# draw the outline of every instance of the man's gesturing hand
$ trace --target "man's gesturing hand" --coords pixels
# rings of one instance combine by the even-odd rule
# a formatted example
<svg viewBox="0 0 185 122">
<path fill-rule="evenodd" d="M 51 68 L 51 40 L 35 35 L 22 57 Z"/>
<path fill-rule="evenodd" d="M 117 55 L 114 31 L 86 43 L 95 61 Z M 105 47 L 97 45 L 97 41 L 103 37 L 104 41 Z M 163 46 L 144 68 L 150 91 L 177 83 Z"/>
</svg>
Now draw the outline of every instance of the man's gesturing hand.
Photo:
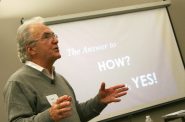
<svg viewBox="0 0 185 122">
<path fill-rule="evenodd" d="M 71 104 L 72 98 L 69 96 L 66 95 L 59 97 L 55 103 L 53 104 L 49 110 L 50 115 L 52 119 L 56 122 L 60 120 L 68 117 L 71 116 L 71 109 L 72 111 Z"/>
<path fill-rule="evenodd" d="M 105 83 L 103 82 L 101 85 L 101 87 L 99 91 L 99 95 L 98 93 L 100 100 L 100 102 L 104 104 L 108 104 L 113 102 L 117 102 L 121 101 L 120 97 L 126 95 L 127 93 L 128 88 L 123 84 L 113 86 L 106 89 L 105 87 Z"/>
</svg>

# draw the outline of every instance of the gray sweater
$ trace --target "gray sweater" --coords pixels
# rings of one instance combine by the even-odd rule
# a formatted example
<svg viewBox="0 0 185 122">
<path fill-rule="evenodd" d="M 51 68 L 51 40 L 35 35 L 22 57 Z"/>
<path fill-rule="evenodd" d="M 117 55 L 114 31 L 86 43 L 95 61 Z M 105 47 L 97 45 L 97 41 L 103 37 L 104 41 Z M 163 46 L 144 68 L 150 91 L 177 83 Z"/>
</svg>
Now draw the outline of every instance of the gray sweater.
<svg viewBox="0 0 185 122">
<path fill-rule="evenodd" d="M 53 122 L 53 121 L 50 116 L 48 110 L 51 106 L 46 98 L 46 96 L 50 95 L 55 94 L 58 96 L 68 95 L 72 97 L 72 116 L 68 118 L 61 120 L 61 122 L 85 122 L 91 119 L 100 114 L 100 112 L 104 109 L 106 105 L 101 105 L 103 104 L 98 103 L 98 97 L 96 96 L 95 98 L 91 99 L 84 103 L 79 104 L 71 87 L 65 79 L 60 75 L 56 73 L 54 73 L 54 80 L 51 79 L 42 73 L 31 67 L 24 65 L 9 78 L 4 88 L 4 96 L 6 107 L 8 114 L 8 118 L 9 122 Z"/>
</svg>

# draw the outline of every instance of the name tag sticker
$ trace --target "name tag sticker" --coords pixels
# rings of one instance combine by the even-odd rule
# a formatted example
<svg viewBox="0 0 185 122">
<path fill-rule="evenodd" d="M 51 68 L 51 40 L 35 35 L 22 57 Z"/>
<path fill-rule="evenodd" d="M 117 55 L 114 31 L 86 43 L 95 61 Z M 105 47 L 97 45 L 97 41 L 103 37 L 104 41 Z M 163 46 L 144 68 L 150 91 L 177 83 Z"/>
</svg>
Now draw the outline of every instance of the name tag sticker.
<svg viewBox="0 0 185 122">
<path fill-rule="evenodd" d="M 51 106 L 52 105 L 53 105 L 56 101 L 58 98 L 57 94 L 54 94 L 46 96 L 47 99 Z"/>
</svg>

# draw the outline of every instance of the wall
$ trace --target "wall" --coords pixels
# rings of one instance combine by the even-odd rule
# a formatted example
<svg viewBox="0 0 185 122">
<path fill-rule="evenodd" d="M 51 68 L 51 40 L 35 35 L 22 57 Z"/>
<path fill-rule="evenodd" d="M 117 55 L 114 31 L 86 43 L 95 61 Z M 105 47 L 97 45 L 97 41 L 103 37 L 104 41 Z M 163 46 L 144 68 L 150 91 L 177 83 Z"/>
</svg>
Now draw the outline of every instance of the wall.
<svg viewBox="0 0 185 122">
<path fill-rule="evenodd" d="M 169 10 L 172 20 L 172 22 L 174 26 L 175 31 L 177 36 L 177 38 L 179 45 L 183 58 L 183 59 L 185 63 L 185 35 L 184 37 L 185 33 L 185 14 L 183 14 L 183 12 L 185 9 L 185 1 L 183 0 L 172 0 L 172 4 L 169 8 Z"/>
<path fill-rule="evenodd" d="M 1 121 L 3 122 L 7 122 L 7 118 L 3 101 L 2 92 L 3 87 L 6 81 L 11 74 L 18 68 L 22 65 L 19 61 L 17 57 L 16 42 L 15 38 L 16 36 L 16 30 L 17 28 L 20 24 L 20 18 L 23 16 L 15 16 L 17 17 L 1 18 L 0 21 L 0 28 L 1 26 L 0 35 L 0 43 L 1 41 L 0 48 L 0 54 L 1 58 L 0 69 L 1 67 L 0 74 L 0 82 L 1 80 L 0 87 L 0 101 L 1 107 L 0 111 Z M 172 0 L 172 4 L 169 8 L 170 13 L 172 18 L 172 22 L 174 23 L 174 29 L 175 29 L 179 45 L 183 56 L 184 61 L 185 59 L 185 14 L 183 13 L 185 10 L 185 1 L 183 0 Z M 161 122 L 163 121 L 161 117 L 161 116 L 174 111 L 180 110 L 185 108 L 185 101 L 179 101 L 181 102 L 173 103 L 160 107 L 138 113 L 131 116 L 126 117 L 122 117 L 113 121 L 114 122 L 144 122 L 145 116 L 149 114 L 153 118 L 155 122 Z M 124 6 L 126 5 L 140 3 L 156 1 L 161 1 L 159 0 L 125 0 L 127 4 L 122 3 L 118 4 L 114 4 L 114 6 L 107 6 L 101 7 L 105 9 L 107 8 Z M 43 15 L 39 15 L 45 17 L 54 16 L 51 13 L 47 15 L 47 10 Z M 25 17 L 29 18 L 33 16 L 38 16 L 38 14 L 33 13 L 35 14 L 28 14 L 30 15 Z M 77 12 L 82 12 L 86 11 L 85 9 L 80 9 L 82 10 Z M 93 8 L 91 10 L 101 9 L 99 8 Z M 77 11 L 73 11 L 70 13 L 74 13 Z M 65 14 L 70 14 L 66 12 Z"/>
</svg>

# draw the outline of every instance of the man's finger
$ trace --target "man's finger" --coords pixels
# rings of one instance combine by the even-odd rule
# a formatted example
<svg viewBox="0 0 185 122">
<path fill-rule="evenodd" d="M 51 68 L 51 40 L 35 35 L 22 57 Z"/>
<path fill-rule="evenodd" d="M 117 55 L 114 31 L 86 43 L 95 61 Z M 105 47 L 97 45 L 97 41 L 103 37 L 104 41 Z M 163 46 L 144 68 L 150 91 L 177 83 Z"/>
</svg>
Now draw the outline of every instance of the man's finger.
<svg viewBox="0 0 185 122">
<path fill-rule="evenodd" d="M 67 101 L 65 101 L 63 102 L 57 105 L 59 106 L 57 108 L 61 109 L 59 108 L 65 108 L 70 106 L 71 104 L 71 102 Z"/>
<path fill-rule="evenodd" d="M 129 89 L 126 87 L 121 87 L 123 88 L 116 89 L 116 93 L 127 91 Z"/>
<path fill-rule="evenodd" d="M 117 93 L 115 96 L 115 98 L 118 98 L 123 96 L 127 94 L 127 92 L 125 91 L 123 92 Z"/>
<path fill-rule="evenodd" d="M 112 87 L 114 90 L 122 88 L 127 88 L 124 84 L 120 84 Z"/>
<path fill-rule="evenodd" d="M 72 108 L 70 107 L 68 107 L 66 108 L 61 109 L 57 112 L 59 112 L 59 114 L 63 114 L 71 112 Z"/>
<path fill-rule="evenodd" d="M 105 90 L 105 83 L 103 82 L 102 81 L 100 90 L 103 91 Z"/>
<path fill-rule="evenodd" d="M 56 104 L 58 104 L 64 101 L 71 101 L 72 99 L 70 96 L 66 95 L 59 97 L 56 102 Z"/>
</svg>

